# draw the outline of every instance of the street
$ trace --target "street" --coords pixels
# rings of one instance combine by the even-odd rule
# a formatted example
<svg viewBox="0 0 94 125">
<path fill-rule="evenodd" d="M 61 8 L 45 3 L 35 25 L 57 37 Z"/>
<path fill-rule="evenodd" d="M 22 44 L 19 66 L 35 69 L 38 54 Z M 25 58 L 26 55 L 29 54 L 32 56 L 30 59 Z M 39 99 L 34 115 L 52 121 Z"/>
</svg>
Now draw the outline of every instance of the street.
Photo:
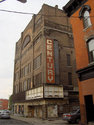
<svg viewBox="0 0 94 125">
<path fill-rule="evenodd" d="M 29 124 L 25 122 L 13 119 L 0 119 L 0 125 L 31 125 Z M 32 125 L 34 124 L 30 124 Z"/>
<path fill-rule="evenodd" d="M 0 119 L 0 125 L 71 125 L 69 124 L 68 123 L 64 121 L 63 123 L 63 121 L 61 122 L 57 120 L 58 121 L 46 121 L 46 120 L 38 122 L 34 121 L 36 122 L 33 121 L 31 122 L 19 120 L 11 118 L 12 119 Z M 75 124 L 73 125 L 77 125 L 79 124 Z"/>
</svg>

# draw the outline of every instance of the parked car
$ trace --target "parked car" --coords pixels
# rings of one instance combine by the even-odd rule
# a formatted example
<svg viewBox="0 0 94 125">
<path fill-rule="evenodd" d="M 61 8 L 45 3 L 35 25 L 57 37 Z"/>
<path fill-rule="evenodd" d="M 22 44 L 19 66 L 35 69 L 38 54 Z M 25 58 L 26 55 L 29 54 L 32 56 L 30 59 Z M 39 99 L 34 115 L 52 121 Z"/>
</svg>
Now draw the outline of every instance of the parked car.
<svg viewBox="0 0 94 125">
<path fill-rule="evenodd" d="M 80 119 L 80 109 L 76 109 L 78 110 L 68 113 L 64 113 L 63 116 L 63 120 L 69 121 L 67 122 L 69 123 L 79 123 Z"/>
<path fill-rule="evenodd" d="M 0 118 L 10 118 L 10 111 L 8 110 L 0 110 Z"/>
</svg>

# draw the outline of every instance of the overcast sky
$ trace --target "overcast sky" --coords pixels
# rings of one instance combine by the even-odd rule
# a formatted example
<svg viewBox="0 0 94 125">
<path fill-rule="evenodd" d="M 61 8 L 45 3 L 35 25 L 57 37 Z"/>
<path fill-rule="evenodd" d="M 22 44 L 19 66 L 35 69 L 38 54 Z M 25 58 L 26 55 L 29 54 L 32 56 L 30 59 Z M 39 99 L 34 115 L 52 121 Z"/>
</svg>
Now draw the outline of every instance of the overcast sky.
<svg viewBox="0 0 94 125">
<path fill-rule="evenodd" d="M 11 94 L 12 94 L 13 84 L 14 61 L 15 49 L 15 44 L 19 39 L 21 35 L 21 33 L 25 28 L 32 18 L 32 15 L 18 14 L 6 12 L 2 12 L 1 10 L 19 11 L 24 12 L 37 14 L 41 8 L 44 3 L 53 6 L 58 5 L 59 10 L 60 9 L 70 0 L 27 0 L 27 3 L 21 3 L 16 0 L 7 0 L 1 3 L 0 4 L 0 98 L 3 98 L 8 99 Z"/>
</svg>

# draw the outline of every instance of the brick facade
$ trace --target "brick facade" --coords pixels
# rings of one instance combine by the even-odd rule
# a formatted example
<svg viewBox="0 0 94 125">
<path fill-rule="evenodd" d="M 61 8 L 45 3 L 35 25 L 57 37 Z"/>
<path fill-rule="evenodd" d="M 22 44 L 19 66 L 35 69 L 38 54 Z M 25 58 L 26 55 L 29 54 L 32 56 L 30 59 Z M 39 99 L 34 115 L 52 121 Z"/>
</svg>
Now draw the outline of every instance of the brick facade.
<svg viewBox="0 0 94 125">
<path fill-rule="evenodd" d="M 8 109 L 8 100 L 4 99 L 0 99 L 0 110 Z"/>
<path fill-rule="evenodd" d="M 77 72 L 78 76 L 79 94 L 80 103 L 81 115 L 81 120 L 84 125 L 86 125 L 90 122 L 94 121 L 94 18 L 92 18 L 92 17 L 94 13 L 94 1 L 92 0 L 82 0 L 84 1 L 79 0 L 75 1 L 71 0 L 64 8 L 64 9 L 68 16 L 70 16 L 70 20 L 73 28 L 74 39 L 74 43 L 76 56 Z M 75 19 L 72 17 L 76 17 Z M 89 43 L 93 42 L 92 43 L 92 44 Z M 70 10 L 71 7 L 71 12 Z"/>
</svg>

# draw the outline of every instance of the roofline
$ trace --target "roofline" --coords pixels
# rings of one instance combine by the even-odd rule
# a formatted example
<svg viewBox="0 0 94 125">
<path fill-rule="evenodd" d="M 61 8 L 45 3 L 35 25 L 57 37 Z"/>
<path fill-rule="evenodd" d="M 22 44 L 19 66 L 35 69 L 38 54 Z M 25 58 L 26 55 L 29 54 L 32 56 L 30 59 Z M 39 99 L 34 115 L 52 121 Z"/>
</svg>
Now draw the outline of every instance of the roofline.
<svg viewBox="0 0 94 125">
<path fill-rule="evenodd" d="M 69 17 L 77 11 L 82 5 L 88 1 L 89 0 L 82 0 L 82 2 L 79 0 L 70 0 L 63 8 L 63 9 L 65 12 L 65 14 L 66 12 L 68 17 Z M 70 11 L 69 8 L 71 7 L 74 7 L 72 8 L 71 9 Z M 73 5 L 73 3 L 74 3 L 74 4 Z M 76 3 L 78 4 L 75 4 Z"/>
</svg>

